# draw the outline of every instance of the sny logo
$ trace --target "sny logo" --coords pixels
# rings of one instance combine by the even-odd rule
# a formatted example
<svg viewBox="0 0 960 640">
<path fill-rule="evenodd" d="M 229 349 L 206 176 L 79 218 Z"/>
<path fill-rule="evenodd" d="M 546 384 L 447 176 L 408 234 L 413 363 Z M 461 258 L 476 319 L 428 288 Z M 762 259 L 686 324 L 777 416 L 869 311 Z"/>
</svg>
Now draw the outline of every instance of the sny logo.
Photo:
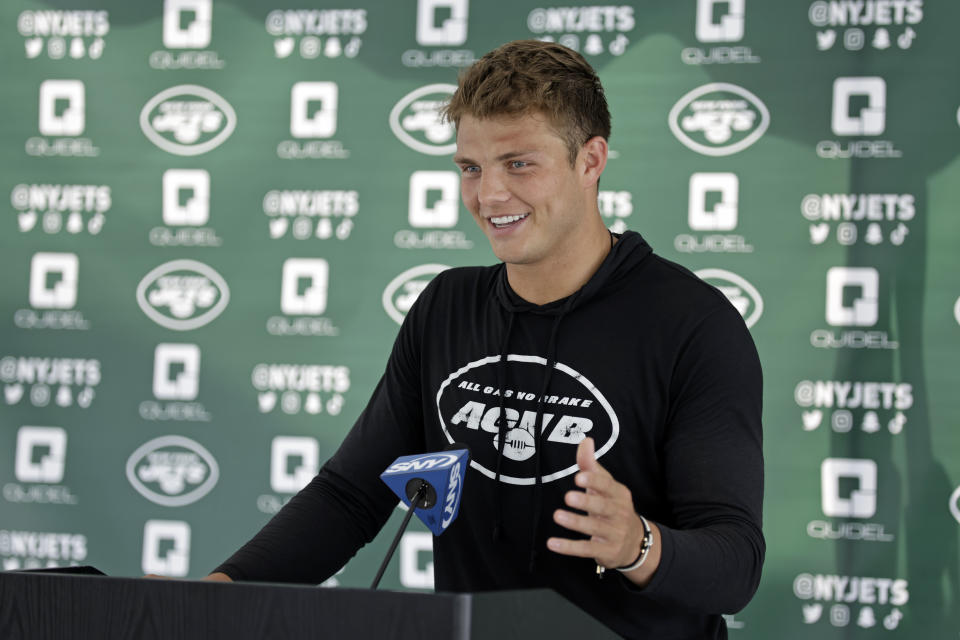
<svg viewBox="0 0 960 640">
<path fill-rule="evenodd" d="M 160 575 L 170 577 L 185 577 L 189 572 L 189 567 L 191 536 L 191 529 L 189 524 L 183 521 L 149 520 L 145 524 L 141 567 L 144 573 Z"/>
</svg>

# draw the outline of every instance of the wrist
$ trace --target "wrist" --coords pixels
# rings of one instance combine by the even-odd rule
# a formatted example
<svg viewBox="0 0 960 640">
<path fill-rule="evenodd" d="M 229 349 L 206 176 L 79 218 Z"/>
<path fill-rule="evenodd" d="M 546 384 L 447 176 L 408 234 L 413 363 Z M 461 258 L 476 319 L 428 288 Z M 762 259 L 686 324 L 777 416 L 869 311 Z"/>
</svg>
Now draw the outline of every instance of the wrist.
<svg viewBox="0 0 960 640">
<path fill-rule="evenodd" d="M 655 543 L 654 533 L 647 520 L 641 514 L 639 516 L 643 529 L 643 536 L 640 542 L 640 548 L 638 556 L 631 564 L 619 567 L 616 570 L 626 573 L 636 570 L 645 564 Z"/>
</svg>

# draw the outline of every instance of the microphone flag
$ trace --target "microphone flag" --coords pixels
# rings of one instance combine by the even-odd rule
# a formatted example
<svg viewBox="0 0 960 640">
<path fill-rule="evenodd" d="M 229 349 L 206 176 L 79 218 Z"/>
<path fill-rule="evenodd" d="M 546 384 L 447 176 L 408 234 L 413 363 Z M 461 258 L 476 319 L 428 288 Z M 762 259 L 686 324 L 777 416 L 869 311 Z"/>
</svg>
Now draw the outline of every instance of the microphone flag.
<svg viewBox="0 0 960 640">
<path fill-rule="evenodd" d="M 380 476 L 382 480 L 409 508 L 414 497 L 419 496 L 414 514 L 436 535 L 442 534 L 458 515 L 466 470 L 469 460 L 469 451 L 464 448 L 445 451 L 398 457 Z"/>
</svg>

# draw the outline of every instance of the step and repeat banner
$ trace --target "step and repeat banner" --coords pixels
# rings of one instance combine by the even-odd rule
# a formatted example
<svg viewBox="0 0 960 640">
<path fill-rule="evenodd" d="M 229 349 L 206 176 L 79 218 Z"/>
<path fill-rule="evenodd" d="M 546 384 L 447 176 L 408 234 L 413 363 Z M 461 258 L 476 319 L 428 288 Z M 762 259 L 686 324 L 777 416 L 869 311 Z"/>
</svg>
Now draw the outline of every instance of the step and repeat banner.
<svg viewBox="0 0 960 640">
<path fill-rule="evenodd" d="M 747 609 L 727 619 L 733 638 L 948 638 L 960 630 L 960 402 L 956 386 L 960 345 L 960 76 L 960 55 L 953 41 L 960 5 L 944 0 L 649 0 L 610 5 L 547 6 L 532 0 L 323 0 L 283 3 L 248 0 L 168 0 L 156 3 L 6 0 L 0 8 L 2 251 L 0 257 L 0 560 L 3 569 L 92 564 L 113 575 L 202 576 L 227 557 L 307 482 L 344 437 L 378 380 L 403 315 L 432 277 L 448 267 L 496 261 L 460 200 L 454 129 L 436 117 L 461 68 L 505 40 L 547 38 L 577 49 L 598 69 L 614 115 L 611 156 L 599 193 L 600 211 L 612 231 L 639 230 L 661 255 L 685 265 L 724 292 L 743 314 L 760 351 L 765 373 L 767 559 L 761 589 Z M 383 584 L 391 588 L 432 588 L 431 537 L 422 526 L 406 535 Z M 327 584 L 367 586 L 401 517 L 399 511 L 380 537 Z"/>
</svg>

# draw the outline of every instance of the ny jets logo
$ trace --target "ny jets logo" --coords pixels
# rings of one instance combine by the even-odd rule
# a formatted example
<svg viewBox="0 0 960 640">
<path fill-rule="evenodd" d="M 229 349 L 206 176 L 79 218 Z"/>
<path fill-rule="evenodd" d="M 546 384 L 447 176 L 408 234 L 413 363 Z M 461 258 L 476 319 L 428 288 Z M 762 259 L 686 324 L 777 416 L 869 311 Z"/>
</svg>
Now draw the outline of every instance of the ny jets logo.
<svg viewBox="0 0 960 640">
<path fill-rule="evenodd" d="M 563 363 L 556 363 L 548 392 L 541 397 L 538 393 L 547 362 L 542 356 L 507 355 L 508 380 L 512 383 L 501 390 L 497 373 L 501 356 L 492 356 L 474 361 L 452 373 L 440 386 L 437 396 L 438 416 L 449 440 L 469 444 L 472 453 L 471 466 L 490 478 L 496 478 L 497 460 L 502 449 L 501 481 L 511 484 L 528 485 L 535 483 L 537 472 L 533 463 L 539 430 L 541 448 L 540 473 L 543 481 L 548 482 L 576 472 L 575 447 L 588 435 L 598 443 L 597 457 L 604 455 L 614 446 L 619 434 L 619 420 L 606 398 L 586 377 Z"/>
</svg>

